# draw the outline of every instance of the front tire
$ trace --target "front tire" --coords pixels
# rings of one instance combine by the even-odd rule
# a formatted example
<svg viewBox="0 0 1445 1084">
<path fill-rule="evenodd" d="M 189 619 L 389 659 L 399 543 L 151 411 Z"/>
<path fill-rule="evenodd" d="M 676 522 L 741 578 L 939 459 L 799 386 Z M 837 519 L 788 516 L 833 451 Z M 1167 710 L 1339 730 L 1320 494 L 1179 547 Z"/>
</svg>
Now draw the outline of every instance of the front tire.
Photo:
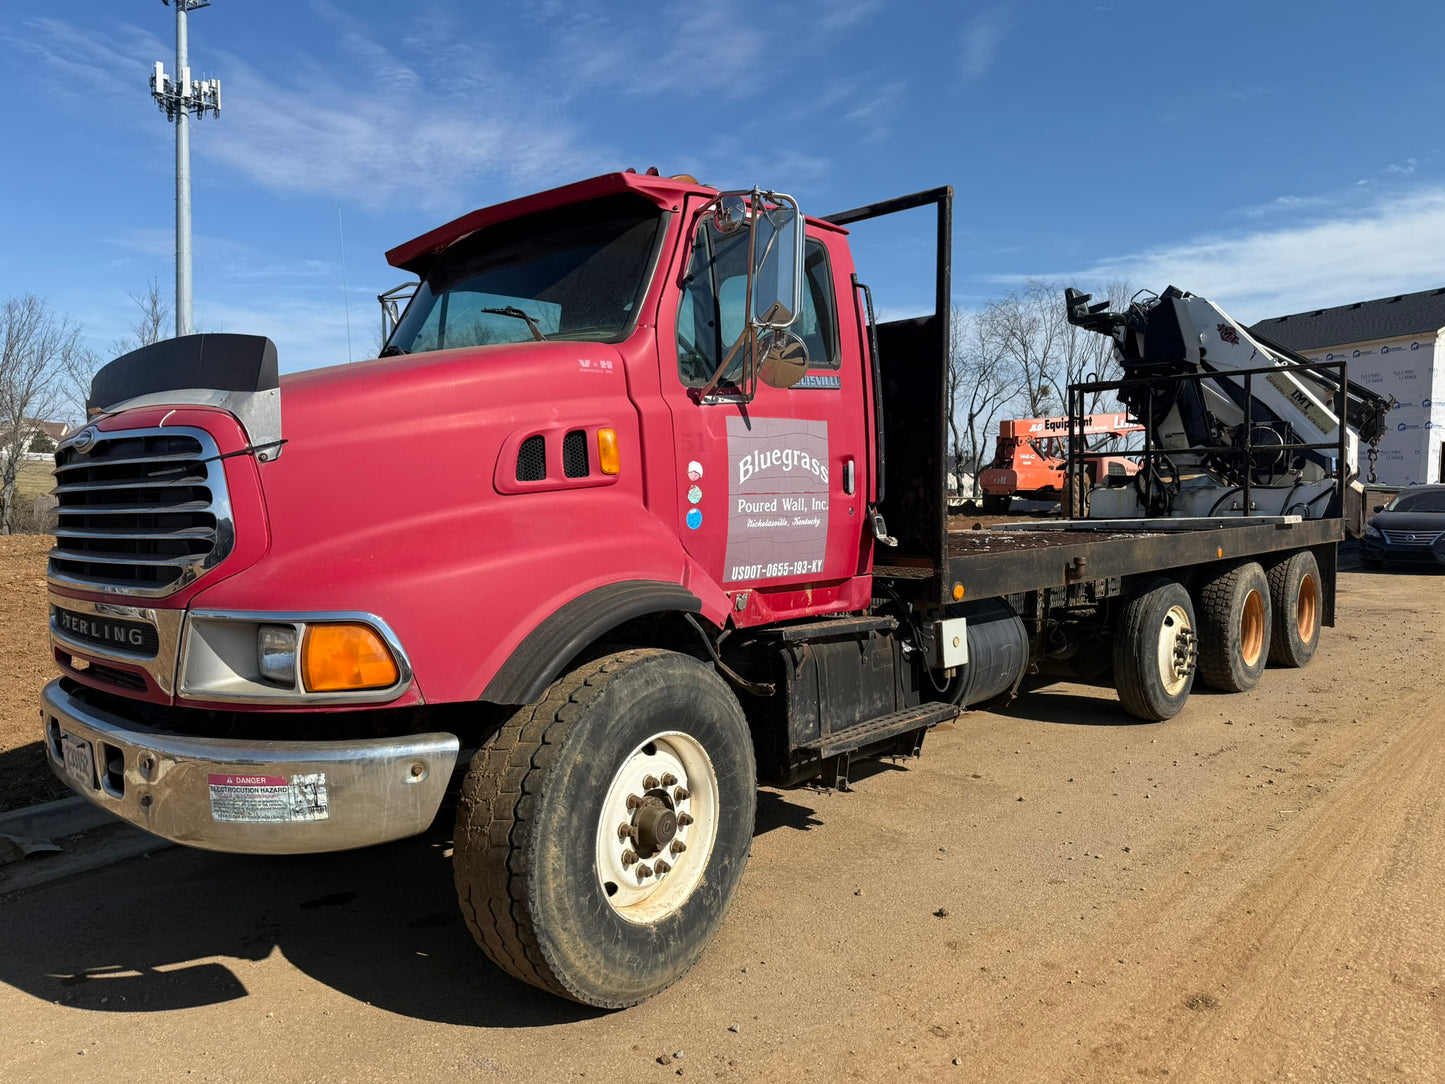
<svg viewBox="0 0 1445 1084">
<path fill-rule="evenodd" d="M 1115 683 L 1120 700 L 1127 712 L 1145 721 L 1163 721 L 1180 712 L 1192 689 L 1197 646 L 1196 625 L 1192 601 L 1181 583 L 1158 577 L 1147 582 L 1124 604 L 1113 647 Z"/>
<path fill-rule="evenodd" d="M 667 987 L 694 965 L 723 921 L 747 862 L 756 809 L 756 774 L 749 728 L 735 697 L 710 666 L 674 652 L 642 648 L 610 655 L 575 669 L 552 686 L 538 704 L 522 709 L 477 752 L 463 786 L 455 838 L 454 870 L 460 905 L 474 936 L 490 960 L 513 976 L 566 998 L 597 1007 L 619 1008 L 638 1003 Z"/>
<path fill-rule="evenodd" d="M 1272 613 L 1270 585 L 1261 565 L 1252 561 L 1237 565 L 1206 580 L 1199 591 L 1200 638 L 1199 669 L 1201 678 L 1211 688 L 1225 692 L 1245 691 L 1254 687 L 1264 672 L 1272 636 Z"/>
</svg>

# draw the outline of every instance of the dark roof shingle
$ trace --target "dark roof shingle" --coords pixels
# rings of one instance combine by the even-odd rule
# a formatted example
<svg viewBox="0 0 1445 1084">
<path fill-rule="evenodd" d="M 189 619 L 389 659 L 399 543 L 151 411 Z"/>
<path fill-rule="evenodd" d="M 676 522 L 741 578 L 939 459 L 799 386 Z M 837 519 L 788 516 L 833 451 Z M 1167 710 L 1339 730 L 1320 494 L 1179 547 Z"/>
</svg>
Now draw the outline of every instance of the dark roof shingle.
<svg viewBox="0 0 1445 1084">
<path fill-rule="evenodd" d="M 1445 287 L 1370 301 L 1303 312 L 1259 321 L 1248 330 L 1292 350 L 1299 351 L 1413 335 L 1434 335 L 1445 326 Z"/>
</svg>

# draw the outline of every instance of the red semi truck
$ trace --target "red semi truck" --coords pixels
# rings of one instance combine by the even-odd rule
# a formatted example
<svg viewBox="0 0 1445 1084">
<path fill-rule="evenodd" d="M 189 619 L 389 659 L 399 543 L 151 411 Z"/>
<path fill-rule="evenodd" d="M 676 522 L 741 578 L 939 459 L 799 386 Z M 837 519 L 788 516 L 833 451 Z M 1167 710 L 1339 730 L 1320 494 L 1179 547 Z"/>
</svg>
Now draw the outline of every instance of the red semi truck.
<svg viewBox="0 0 1445 1084">
<path fill-rule="evenodd" d="M 725 191 L 629 170 L 475 211 L 392 250 L 388 260 L 421 280 L 380 359 L 279 378 L 275 347 L 262 336 L 198 335 L 156 344 L 114 360 L 93 380 L 90 422 L 56 451 L 59 524 L 48 572 L 56 679 L 44 689 L 40 717 L 55 772 L 80 794 L 141 828 L 188 846 L 247 853 L 317 852 L 369 845 L 426 831 L 451 791 L 457 797 L 453 868 L 461 907 L 484 953 L 516 978 L 593 1006 L 633 1005 L 684 975 L 722 922 L 749 856 L 758 781 L 846 787 L 852 757 L 918 753 L 928 728 L 969 706 L 1007 702 L 1028 675 L 1110 672 L 1128 713 L 1158 721 L 1181 710 L 1198 671 L 1219 688 L 1248 689 L 1266 662 L 1303 665 L 1332 617 L 1338 518 L 1169 519 L 949 536 L 945 509 L 944 370 L 948 337 L 952 189 L 940 189 L 823 218 L 805 218 L 785 194 Z M 880 326 L 849 250 L 849 226 L 918 207 L 937 214 L 936 311 Z"/>
</svg>

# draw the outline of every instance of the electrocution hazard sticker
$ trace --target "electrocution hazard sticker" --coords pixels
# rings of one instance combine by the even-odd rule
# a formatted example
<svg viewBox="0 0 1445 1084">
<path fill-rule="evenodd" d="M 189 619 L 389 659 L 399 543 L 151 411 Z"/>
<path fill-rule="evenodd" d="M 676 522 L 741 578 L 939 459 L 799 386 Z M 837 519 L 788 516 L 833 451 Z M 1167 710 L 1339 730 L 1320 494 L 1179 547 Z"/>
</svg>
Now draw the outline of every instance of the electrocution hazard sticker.
<svg viewBox="0 0 1445 1084">
<path fill-rule="evenodd" d="M 258 775 L 208 774 L 209 794 L 213 820 L 218 822 L 283 823 L 326 820 L 329 816 L 325 773 L 296 775 L 289 778 Z"/>
</svg>

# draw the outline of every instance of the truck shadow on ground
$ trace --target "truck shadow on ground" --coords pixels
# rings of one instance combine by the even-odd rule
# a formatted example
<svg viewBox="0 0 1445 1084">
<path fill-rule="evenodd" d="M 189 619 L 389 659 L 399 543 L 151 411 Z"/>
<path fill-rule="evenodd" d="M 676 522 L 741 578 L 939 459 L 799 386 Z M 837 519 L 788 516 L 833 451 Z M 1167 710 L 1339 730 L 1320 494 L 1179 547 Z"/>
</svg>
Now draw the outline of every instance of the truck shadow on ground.
<svg viewBox="0 0 1445 1084">
<path fill-rule="evenodd" d="M 490 1027 L 532 1027 L 567 1023 L 600 1015 L 598 1011 L 556 998 L 515 980 L 493 966 L 477 948 L 459 912 L 452 881 L 449 831 L 436 830 L 415 839 L 349 853 L 267 857 L 224 855 L 174 848 L 19 897 L 5 904 L 4 934 L 0 934 L 0 980 L 42 999 L 71 1007 L 103 1012 L 157 1012 L 211 1005 L 248 997 L 247 976 L 253 965 L 278 951 L 309 977 L 347 996 L 405 1016 L 445 1023 Z"/>
<path fill-rule="evenodd" d="M 4 799 L 0 803 L 0 811 L 12 808 L 17 809 L 67 796 L 71 793 L 65 784 L 59 781 L 50 769 L 43 742 L 37 740 L 13 749 L 0 751 L 0 780 L 4 780 Z"/>
<path fill-rule="evenodd" d="M 0 936 L 0 980 L 39 999 L 93 1012 L 150 1013 L 214 1005 L 251 996 L 247 983 L 255 965 L 277 951 L 304 974 L 342 994 L 401 1015 L 441 1023 L 488 1027 L 534 1027 L 570 1023 L 604 1014 L 519 983 L 491 964 L 476 946 L 459 910 L 452 881 L 450 815 L 442 813 L 439 828 L 413 839 L 353 852 L 295 856 L 220 855 L 177 847 L 12 898 L 4 906 L 5 921 Z M 806 831 L 819 824 L 809 791 L 760 790 L 756 835 L 779 829 Z"/>
</svg>

